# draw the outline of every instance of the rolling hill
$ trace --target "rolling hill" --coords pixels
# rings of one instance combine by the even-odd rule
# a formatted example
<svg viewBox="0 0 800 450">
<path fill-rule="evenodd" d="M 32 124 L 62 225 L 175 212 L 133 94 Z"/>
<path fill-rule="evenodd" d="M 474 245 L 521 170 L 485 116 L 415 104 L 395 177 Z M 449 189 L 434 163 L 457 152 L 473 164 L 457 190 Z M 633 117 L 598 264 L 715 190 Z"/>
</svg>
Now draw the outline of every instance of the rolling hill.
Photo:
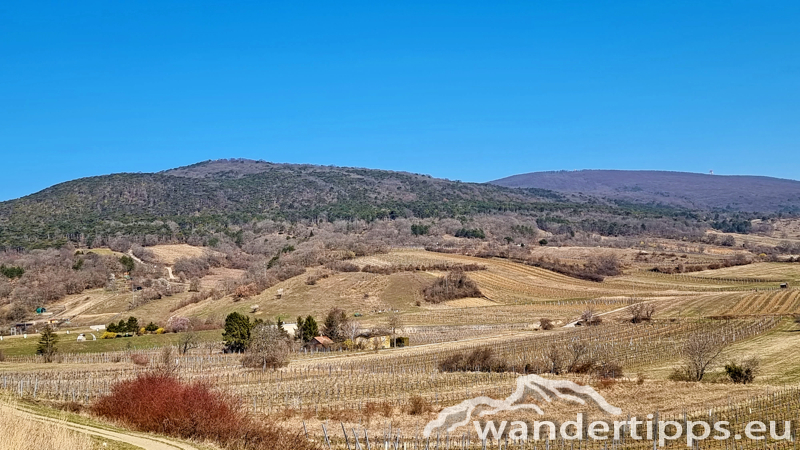
<svg viewBox="0 0 800 450">
<path fill-rule="evenodd" d="M 201 236 L 228 230 L 229 226 L 262 219 L 289 220 L 371 220 L 399 217 L 433 218 L 462 216 L 503 211 L 551 210 L 567 203 L 567 197 L 546 190 L 522 191 L 491 185 L 442 180 L 423 175 L 379 170 L 306 165 L 278 164 L 248 160 L 219 160 L 204 162 L 159 173 L 123 173 L 85 178 L 62 183 L 26 197 L 0 203 L 0 247 L 45 247 L 98 235 L 117 235 L 144 234 L 173 236 L 179 240 L 189 234 Z"/>
<path fill-rule="evenodd" d="M 662 204 L 694 209 L 773 213 L 778 212 L 797 213 L 800 209 L 800 181 L 757 176 L 726 176 L 691 173 L 658 171 L 582 170 L 577 171 L 537 172 L 511 176 L 490 182 L 494 185 L 503 187 L 547 189 L 565 194 L 584 194 L 628 202 Z"/>
</svg>

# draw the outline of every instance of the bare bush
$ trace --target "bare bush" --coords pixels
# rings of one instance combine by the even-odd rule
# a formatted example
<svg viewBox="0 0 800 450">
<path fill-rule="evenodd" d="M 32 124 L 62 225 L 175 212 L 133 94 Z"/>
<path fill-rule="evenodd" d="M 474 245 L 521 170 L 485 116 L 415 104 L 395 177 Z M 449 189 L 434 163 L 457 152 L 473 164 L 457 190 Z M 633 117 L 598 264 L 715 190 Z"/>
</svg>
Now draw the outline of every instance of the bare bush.
<svg viewBox="0 0 800 450">
<path fill-rule="evenodd" d="M 333 272 L 329 270 L 321 270 L 307 277 L 306 282 L 307 285 L 314 285 L 320 280 L 325 279 L 333 275 Z"/>
<path fill-rule="evenodd" d="M 131 355 L 131 362 L 136 365 L 138 366 L 142 366 L 143 367 L 149 365 L 150 361 L 148 357 L 144 354 L 138 353 L 134 353 L 136 354 Z"/>
<path fill-rule="evenodd" d="M 567 344 L 567 349 L 569 352 L 569 359 L 566 365 L 566 371 L 574 373 L 586 373 L 591 372 L 594 368 L 594 361 L 589 357 L 590 351 L 589 347 L 583 342 L 579 341 L 575 341 Z"/>
<path fill-rule="evenodd" d="M 439 363 L 439 370 L 443 372 L 505 372 L 509 370 L 507 363 L 499 359 L 491 348 L 479 348 L 470 352 L 458 353 L 449 356 Z"/>
<path fill-rule="evenodd" d="M 551 319 L 545 318 L 541 318 L 540 321 L 540 328 L 543 330 L 551 330 L 555 327 Z"/>
<path fill-rule="evenodd" d="M 582 314 L 578 323 L 579 325 L 590 326 L 594 326 L 602 324 L 602 318 L 595 313 L 593 309 L 589 309 L 585 310 Z"/>
<path fill-rule="evenodd" d="M 639 302 L 641 303 L 636 303 L 630 306 L 629 310 L 631 318 L 631 323 L 639 323 L 651 320 L 653 315 L 655 312 L 655 305 Z"/>
<path fill-rule="evenodd" d="M 259 291 L 257 285 L 253 283 L 237 287 L 234 292 L 235 299 L 239 299 L 248 298 L 253 296 L 258 295 Z"/>
<path fill-rule="evenodd" d="M 588 260 L 585 267 L 589 271 L 595 274 L 603 276 L 616 276 L 622 274 L 622 266 L 618 257 L 614 254 L 602 254 L 604 255 L 591 256 Z"/>
<path fill-rule="evenodd" d="M 613 379 L 618 378 L 624 376 L 622 366 L 618 363 L 611 361 L 602 361 L 594 365 L 593 373 L 601 379 Z"/>
<path fill-rule="evenodd" d="M 468 278 L 464 272 L 459 271 L 455 271 L 449 273 L 443 277 L 438 278 L 432 285 L 423 290 L 423 295 L 425 300 L 431 303 L 440 303 L 444 301 L 470 297 L 482 297 L 483 295 L 475 282 Z"/>
</svg>

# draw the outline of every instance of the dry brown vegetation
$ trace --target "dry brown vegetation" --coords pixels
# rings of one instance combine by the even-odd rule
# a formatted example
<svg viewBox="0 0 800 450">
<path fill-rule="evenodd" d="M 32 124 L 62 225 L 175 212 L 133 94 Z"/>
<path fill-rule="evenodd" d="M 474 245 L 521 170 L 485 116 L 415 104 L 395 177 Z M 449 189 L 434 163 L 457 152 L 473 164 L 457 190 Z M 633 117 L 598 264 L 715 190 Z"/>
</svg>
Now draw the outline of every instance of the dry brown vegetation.
<svg viewBox="0 0 800 450">
<path fill-rule="evenodd" d="M 482 295 L 476 283 L 469 278 L 463 271 L 453 271 L 444 276 L 439 278 L 430 286 L 423 290 L 423 294 L 426 301 L 432 303 L 440 303 L 444 301 L 472 297 L 481 297 Z"/>
<path fill-rule="evenodd" d="M 62 426 L 50 423 L 43 423 L 33 417 L 19 413 L 13 406 L 0 403 L 0 435 L 2 439 L 0 443 L 0 450 L 31 450 L 52 449 L 75 450 L 90 450 L 95 448 L 93 441 L 87 435 L 72 431 Z"/>
</svg>

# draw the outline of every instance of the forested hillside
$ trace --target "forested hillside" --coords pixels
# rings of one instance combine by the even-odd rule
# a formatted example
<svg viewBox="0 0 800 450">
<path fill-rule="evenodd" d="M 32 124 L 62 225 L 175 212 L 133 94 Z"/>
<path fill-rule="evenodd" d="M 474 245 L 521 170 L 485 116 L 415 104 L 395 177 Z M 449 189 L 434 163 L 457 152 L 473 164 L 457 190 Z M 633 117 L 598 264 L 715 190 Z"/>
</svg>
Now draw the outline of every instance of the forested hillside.
<svg viewBox="0 0 800 450">
<path fill-rule="evenodd" d="M 222 160 L 201 163 L 160 173 L 117 174 L 80 179 L 60 184 L 21 199 L 0 203 L 0 248 L 37 248 L 63 245 L 68 242 L 91 247 L 97 240 L 117 236 L 153 236 L 160 241 L 186 242 L 190 238 L 202 238 L 218 233 L 236 233 L 237 226 L 267 219 L 291 222 L 304 221 L 313 223 L 353 220 L 371 221 L 401 218 L 464 219 L 481 215 L 511 212 L 530 216 L 544 227 L 565 228 L 562 232 L 581 230 L 617 234 L 640 233 L 639 223 L 624 223 L 631 218 L 680 217 L 695 224 L 699 218 L 684 210 L 633 205 L 621 206 L 595 199 L 576 201 L 571 196 L 540 189 L 511 189 L 498 186 L 443 180 L 423 175 L 378 170 L 302 165 L 276 164 L 246 160 Z"/>
</svg>

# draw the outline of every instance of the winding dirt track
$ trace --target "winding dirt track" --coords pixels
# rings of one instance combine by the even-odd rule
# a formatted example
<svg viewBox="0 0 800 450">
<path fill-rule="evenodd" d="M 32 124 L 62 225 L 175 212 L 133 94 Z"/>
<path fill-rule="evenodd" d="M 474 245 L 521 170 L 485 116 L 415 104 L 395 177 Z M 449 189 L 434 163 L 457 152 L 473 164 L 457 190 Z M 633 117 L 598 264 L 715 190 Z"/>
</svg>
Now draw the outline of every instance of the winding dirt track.
<svg viewBox="0 0 800 450">
<path fill-rule="evenodd" d="M 125 443 L 147 450 L 198 450 L 197 448 L 185 443 L 173 441 L 166 438 L 137 433 L 122 433 L 95 427 L 66 422 L 65 421 L 39 415 L 29 410 L 17 406 L 15 414 L 33 420 L 52 423 L 70 430 L 89 435 Z"/>
</svg>

